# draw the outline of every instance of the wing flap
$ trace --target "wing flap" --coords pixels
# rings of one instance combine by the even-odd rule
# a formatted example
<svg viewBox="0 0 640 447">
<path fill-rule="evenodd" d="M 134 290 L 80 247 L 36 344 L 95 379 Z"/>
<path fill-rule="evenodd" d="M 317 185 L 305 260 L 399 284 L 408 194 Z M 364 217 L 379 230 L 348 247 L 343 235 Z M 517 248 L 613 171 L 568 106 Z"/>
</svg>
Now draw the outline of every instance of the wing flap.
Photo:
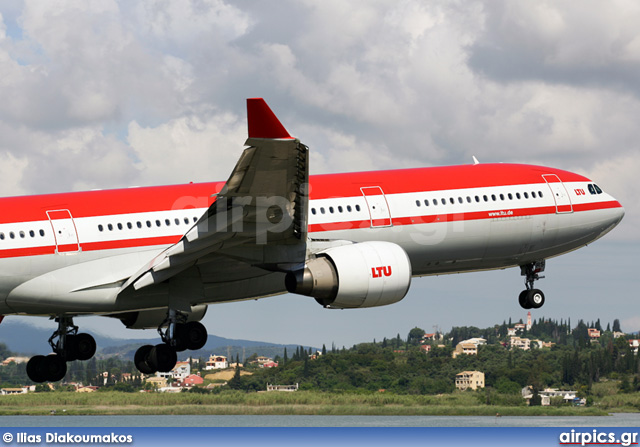
<svg viewBox="0 0 640 447">
<path fill-rule="evenodd" d="M 196 264 L 203 258 L 213 253 L 240 259 L 250 265 L 278 270 L 278 264 L 303 262 L 306 252 L 308 193 L 308 148 L 298 140 L 291 137 L 262 99 L 253 98 L 247 101 L 250 138 L 244 144 L 249 147 L 244 150 L 225 185 L 209 208 L 190 230 L 175 244 L 163 251 L 123 284 L 121 291 L 133 285 L 136 290 L 165 281 Z M 248 251 L 239 248 L 252 247 Z"/>
</svg>

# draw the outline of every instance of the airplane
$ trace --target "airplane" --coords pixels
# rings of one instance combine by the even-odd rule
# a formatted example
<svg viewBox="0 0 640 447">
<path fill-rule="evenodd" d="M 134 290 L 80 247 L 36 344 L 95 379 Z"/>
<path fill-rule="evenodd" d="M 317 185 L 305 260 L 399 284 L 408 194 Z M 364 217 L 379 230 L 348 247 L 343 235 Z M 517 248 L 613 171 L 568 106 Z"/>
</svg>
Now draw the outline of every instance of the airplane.
<svg viewBox="0 0 640 447">
<path fill-rule="evenodd" d="M 590 244 L 613 229 L 625 215 L 623 206 L 591 180 L 579 174 L 549 167 L 515 164 L 475 163 L 466 165 L 309 176 L 309 148 L 291 136 L 262 98 L 247 99 L 248 135 L 243 152 L 227 181 L 2 198 L 0 207 L 0 314 L 48 316 L 59 324 L 49 341 L 53 354 L 32 356 L 25 369 L 33 382 L 58 381 L 66 375 L 68 361 L 91 359 L 97 348 L 92 335 L 81 333 L 72 319 L 90 314 L 119 319 L 129 329 L 157 329 L 162 343 L 140 347 L 135 354 L 134 364 L 144 374 L 170 371 L 176 364 L 178 352 L 203 348 L 208 332 L 201 322 L 209 304 L 267 297 L 288 292 L 314 298 L 323 308 L 351 309 L 389 305 L 405 298 L 413 277 L 441 274 L 519 267 L 526 286 L 517 299 L 523 309 L 541 308 L 546 295 L 534 286 L 545 268 L 545 260 Z"/>
</svg>

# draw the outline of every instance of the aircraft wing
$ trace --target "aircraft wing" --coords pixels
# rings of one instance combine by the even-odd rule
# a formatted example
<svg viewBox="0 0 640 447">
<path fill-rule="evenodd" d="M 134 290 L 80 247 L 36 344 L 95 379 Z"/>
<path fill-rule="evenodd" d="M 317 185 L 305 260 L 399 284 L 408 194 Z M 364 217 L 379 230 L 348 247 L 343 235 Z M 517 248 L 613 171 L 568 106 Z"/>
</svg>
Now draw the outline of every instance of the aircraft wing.
<svg viewBox="0 0 640 447">
<path fill-rule="evenodd" d="M 263 268 L 268 271 L 279 271 L 286 265 L 304 263 L 306 252 L 308 194 L 308 148 L 290 136 L 262 98 L 247 99 L 249 137 L 245 149 L 225 185 L 209 208 L 196 223 L 179 241 L 162 252 L 126 281 L 120 289 L 120 293 L 129 288 L 137 290 L 168 280 L 213 255 L 225 257 L 247 265 L 247 269 Z"/>
</svg>

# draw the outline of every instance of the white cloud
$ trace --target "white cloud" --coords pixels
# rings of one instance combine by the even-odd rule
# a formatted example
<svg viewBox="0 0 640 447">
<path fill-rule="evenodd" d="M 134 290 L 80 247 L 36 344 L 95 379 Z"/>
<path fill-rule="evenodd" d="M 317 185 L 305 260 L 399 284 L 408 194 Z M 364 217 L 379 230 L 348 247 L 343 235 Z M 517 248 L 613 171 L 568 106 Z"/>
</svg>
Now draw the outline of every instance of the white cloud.
<svg viewBox="0 0 640 447">
<path fill-rule="evenodd" d="M 129 126 L 128 141 L 138 160 L 137 166 L 140 171 L 138 178 L 142 184 L 167 184 L 221 180 L 226 180 L 243 150 L 243 144 L 246 137 L 246 122 L 229 113 L 204 113 L 175 119 L 156 127 L 143 127 L 133 121 Z"/>
</svg>

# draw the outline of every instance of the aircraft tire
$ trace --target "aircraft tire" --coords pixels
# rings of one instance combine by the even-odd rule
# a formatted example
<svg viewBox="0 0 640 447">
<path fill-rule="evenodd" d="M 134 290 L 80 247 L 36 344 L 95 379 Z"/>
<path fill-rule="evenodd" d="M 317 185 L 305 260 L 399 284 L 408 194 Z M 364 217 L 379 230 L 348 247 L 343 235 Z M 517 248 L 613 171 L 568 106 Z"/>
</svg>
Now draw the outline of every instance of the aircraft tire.
<svg viewBox="0 0 640 447">
<path fill-rule="evenodd" d="M 529 290 L 523 290 L 520 294 L 518 300 L 521 307 L 525 309 L 529 309 L 531 308 L 529 302 Z"/>
<path fill-rule="evenodd" d="M 67 372 L 67 368 L 66 361 L 60 356 L 56 354 L 51 354 L 44 357 L 44 360 L 42 362 L 42 368 L 47 381 L 55 382 L 59 381 L 63 379 Z"/>
<path fill-rule="evenodd" d="M 157 370 L 150 364 L 149 359 L 149 355 L 154 346 L 150 345 L 144 345 L 139 348 L 136 352 L 134 358 L 134 363 L 136 367 L 141 373 L 146 374 L 154 374 Z"/>
<path fill-rule="evenodd" d="M 78 339 L 76 335 L 66 335 L 66 342 L 64 355 L 67 362 L 78 360 Z"/>
<path fill-rule="evenodd" d="M 531 308 L 537 309 L 543 306 L 545 301 L 545 297 L 542 291 L 538 289 L 530 289 L 528 295 L 528 301 Z"/>
<path fill-rule="evenodd" d="M 198 350 L 202 348 L 206 343 L 208 338 L 208 334 L 205 326 L 199 322 L 189 322 L 184 325 L 184 332 L 186 336 L 188 350 Z"/>
<path fill-rule="evenodd" d="M 189 349 L 188 334 L 186 328 L 186 324 L 180 324 L 176 326 L 175 336 L 174 340 L 175 344 L 173 346 L 177 352 L 181 352 Z"/>
<path fill-rule="evenodd" d="M 36 383 L 41 383 L 46 381 L 45 370 L 44 372 L 43 363 L 46 357 L 42 355 L 37 355 L 32 357 L 28 362 L 26 367 L 26 371 L 29 379 Z"/>
<path fill-rule="evenodd" d="M 81 360 L 88 360 L 93 357 L 96 351 L 97 346 L 94 338 L 89 334 L 85 333 L 81 333 L 74 336 L 75 342 L 76 359 Z"/>
<path fill-rule="evenodd" d="M 149 353 L 147 362 L 153 367 L 154 367 L 160 372 L 169 372 L 174 368 L 177 362 L 177 354 L 175 349 L 168 345 L 163 343 L 164 344 L 159 344 L 153 347 Z"/>
</svg>

